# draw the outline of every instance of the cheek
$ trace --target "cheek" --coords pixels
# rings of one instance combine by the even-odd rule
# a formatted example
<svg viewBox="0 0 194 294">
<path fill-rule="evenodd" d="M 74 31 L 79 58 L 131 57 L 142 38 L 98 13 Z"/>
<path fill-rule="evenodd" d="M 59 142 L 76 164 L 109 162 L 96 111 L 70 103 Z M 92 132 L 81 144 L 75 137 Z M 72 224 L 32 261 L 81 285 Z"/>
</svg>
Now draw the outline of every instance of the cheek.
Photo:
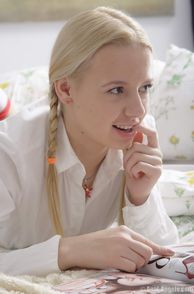
<svg viewBox="0 0 194 294">
<path fill-rule="evenodd" d="M 91 101 L 85 100 L 86 101 L 81 101 L 75 105 L 75 115 L 77 118 L 80 125 L 86 125 L 91 126 L 92 124 L 93 128 L 97 123 L 94 122 L 98 122 L 101 116 L 101 112 L 98 106 Z"/>
<path fill-rule="evenodd" d="M 119 109 L 116 105 L 108 103 L 103 103 L 100 105 L 96 106 L 92 109 L 94 116 L 97 116 L 97 118 L 100 123 L 105 125 L 106 123 L 109 124 L 113 122 L 118 116 L 120 112 Z"/>
<path fill-rule="evenodd" d="M 79 121 L 81 121 L 85 124 L 91 124 L 93 127 L 101 125 L 106 126 L 104 125 L 110 126 L 112 123 L 118 116 L 120 112 L 121 105 L 118 105 L 118 103 L 113 102 L 109 100 L 100 93 L 96 95 L 93 95 L 95 91 L 91 92 L 85 92 L 81 94 L 83 95 L 79 96 L 79 99 L 75 102 L 75 106 L 76 116 L 79 117 Z"/>
</svg>

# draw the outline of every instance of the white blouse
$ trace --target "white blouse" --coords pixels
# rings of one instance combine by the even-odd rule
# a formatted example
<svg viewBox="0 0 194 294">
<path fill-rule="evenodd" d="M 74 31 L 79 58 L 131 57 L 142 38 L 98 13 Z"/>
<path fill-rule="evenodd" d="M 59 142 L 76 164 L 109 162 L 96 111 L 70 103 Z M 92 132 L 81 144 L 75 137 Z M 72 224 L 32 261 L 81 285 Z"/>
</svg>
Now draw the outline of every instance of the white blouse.
<svg viewBox="0 0 194 294">
<path fill-rule="evenodd" d="M 56 235 L 53 229 L 49 213 L 45 186 L 46 168 L 47 130 L 49 109 L 47 100 L 41 100 L 31 105 L 26 107 L 19 113 L 0 123 L 0 272 L 17 275 L 24 274 L 44 275 L 58 270 L 58 247 L 60 236 Z M 83 234 L 110 227 L 118 215 L 121 178 L 123 172 L 122 157 L 122 151 L 110 149 L 98 172 L 95 180 L 91 198 L 86 201 L 82 183 L 85 173 L 84 167 L 76 155 L 69 142 L 63 122 L 59 118 L 58 133 L 57 161 L 56 165 L 58 174 L 62 222 L 64 227 L 65 236 L 71 236 Z M 127 206 L 123 208 L 124 221 L 127 226 L 159 244 L 165 245 L 177 242 L 178 238 L 176 227 L 167 215 L 156 187 L 155 187 L 148 199 L 143 205 L 135 206 L 126 199 Z"/>
</svg>

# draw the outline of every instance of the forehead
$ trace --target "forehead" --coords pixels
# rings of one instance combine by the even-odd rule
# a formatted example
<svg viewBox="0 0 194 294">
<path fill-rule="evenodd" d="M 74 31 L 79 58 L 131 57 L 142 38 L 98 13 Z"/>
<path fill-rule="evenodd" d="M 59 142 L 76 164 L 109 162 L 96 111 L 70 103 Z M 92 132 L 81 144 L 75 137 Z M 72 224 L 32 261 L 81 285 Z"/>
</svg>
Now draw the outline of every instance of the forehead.
<svg viewBox="0 0 194 294">
<path fill-rule="evenodd" d="M 136 79 L 141 80 L 148 79 L 152 78 L 151 74 L 151 70 L 152 54 L 149 48 L 146 48 L 141 45 L 137 44 L 133 45 L 107 45 L 98 50 L 91 60 L 86 75 L 92 77 L 103 79 L 113 79 L 117 78 L 122 79 L 126 79 L 126 77 L 130 77 L 130 79 Z"/>
</svg>

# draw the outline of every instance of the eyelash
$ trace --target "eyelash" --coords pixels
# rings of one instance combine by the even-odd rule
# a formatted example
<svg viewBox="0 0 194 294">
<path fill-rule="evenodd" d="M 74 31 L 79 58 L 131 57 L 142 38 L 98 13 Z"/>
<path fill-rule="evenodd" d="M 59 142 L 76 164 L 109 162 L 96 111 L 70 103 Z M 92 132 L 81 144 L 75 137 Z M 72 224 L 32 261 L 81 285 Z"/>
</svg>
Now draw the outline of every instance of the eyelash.
<svg viewBox="0 0 194 294">
<path fill-rule="evenodd" d="M 122 87 L 115 87 L 111 89 L 108 91 L 108 92 L 113 95 L 116 95 L 123 94 L 124 90 L 124 88 Z M 117 93 L 113 93 L 113 90 L 117 90 L 118 92 Z"/>
<path fill-rule="evenodd" d="M 124 88 L 119 86 L 120 87 L 115 87 L 109 90 L 108 92 L 113 95 L 117 95 L 125 93 L 124 92 Z M 139 92 L 144 94 L 148 92 L 148 90 L 154 85 L 150 84 L 145 85 L 143 87 L 143 92 L 141 89 L 142 87 L 140 87 Z M 117 93 L 112 92 L 115 90 L 117 90 Z"/>
<path fill-rule="evenodd" d="M 151 84 L 146 84 L 148 85 L 144 85 L 143 88 L 145 90 L 141 91 L 142 86 L 139 90 L 139 92 L 140 92 L 144 94 L 146 93 L 147 94 L 149 90 L 153 85 Z"/>
</svg>

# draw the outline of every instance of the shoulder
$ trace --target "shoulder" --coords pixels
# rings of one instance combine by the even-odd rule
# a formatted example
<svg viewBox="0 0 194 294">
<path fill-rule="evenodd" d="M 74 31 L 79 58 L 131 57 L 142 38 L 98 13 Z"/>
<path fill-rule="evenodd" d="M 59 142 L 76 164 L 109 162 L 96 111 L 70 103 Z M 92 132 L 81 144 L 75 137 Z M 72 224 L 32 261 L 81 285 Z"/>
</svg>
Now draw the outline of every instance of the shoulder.
<svg viewBox="0 0 194 294">
<path fill-rule="evenodd" d="M 40 166 L 40 157 L 44 155 L 45 146 L 47 142 L 47 131 L 49 107 L 47 101 L 42 100 L 32 104 L 24 108 L 22 111 L 0 123 L 0 160 L 1 164 L 0 173 L 0 194 L 4 194 L 5 186 L 14 199 L 16 195 L 20 195 L 23 189 L 24 181 L 26 182 L 28 177 L 31 173 L 39 171 L 38 167 L 35 171 L 34 165 L 39 164 Z"/>
<path fill-rule="evenodd" d="M 43 99 L 36 102 L 26 106 L 18 113 L 8 118 L 0 123 L 0 141 L 4 141 L 7 146 L 10 143 L 18 147 L 25 146 L 25 144 L 35 143 L 35 140 L 38 139 L 40 140 L 45 137 L 45 135 L 48 123 L 48 119 L 49 107 L 47 99 Z"/>
<path fill-rule="evenodd" d="M 48 117 L 49 109 L 48 102 L 44 99 L 30 105 L 26 107 L 24 107 L 22 111 L 0 123 L 0 158 L 1 166 L 4 166 L 4 169 L 1 169 L 0 174 L 5 174 L 5 170 L 7 173 L 15 170 L 13 168 L 18 169 L 22 162 L 34 152 L 36 153 L 36 150 L 43 150 L 47 141 L 47 133 Z M 20 174 L 19 169 L 16 173 Z"/>
</svg>

